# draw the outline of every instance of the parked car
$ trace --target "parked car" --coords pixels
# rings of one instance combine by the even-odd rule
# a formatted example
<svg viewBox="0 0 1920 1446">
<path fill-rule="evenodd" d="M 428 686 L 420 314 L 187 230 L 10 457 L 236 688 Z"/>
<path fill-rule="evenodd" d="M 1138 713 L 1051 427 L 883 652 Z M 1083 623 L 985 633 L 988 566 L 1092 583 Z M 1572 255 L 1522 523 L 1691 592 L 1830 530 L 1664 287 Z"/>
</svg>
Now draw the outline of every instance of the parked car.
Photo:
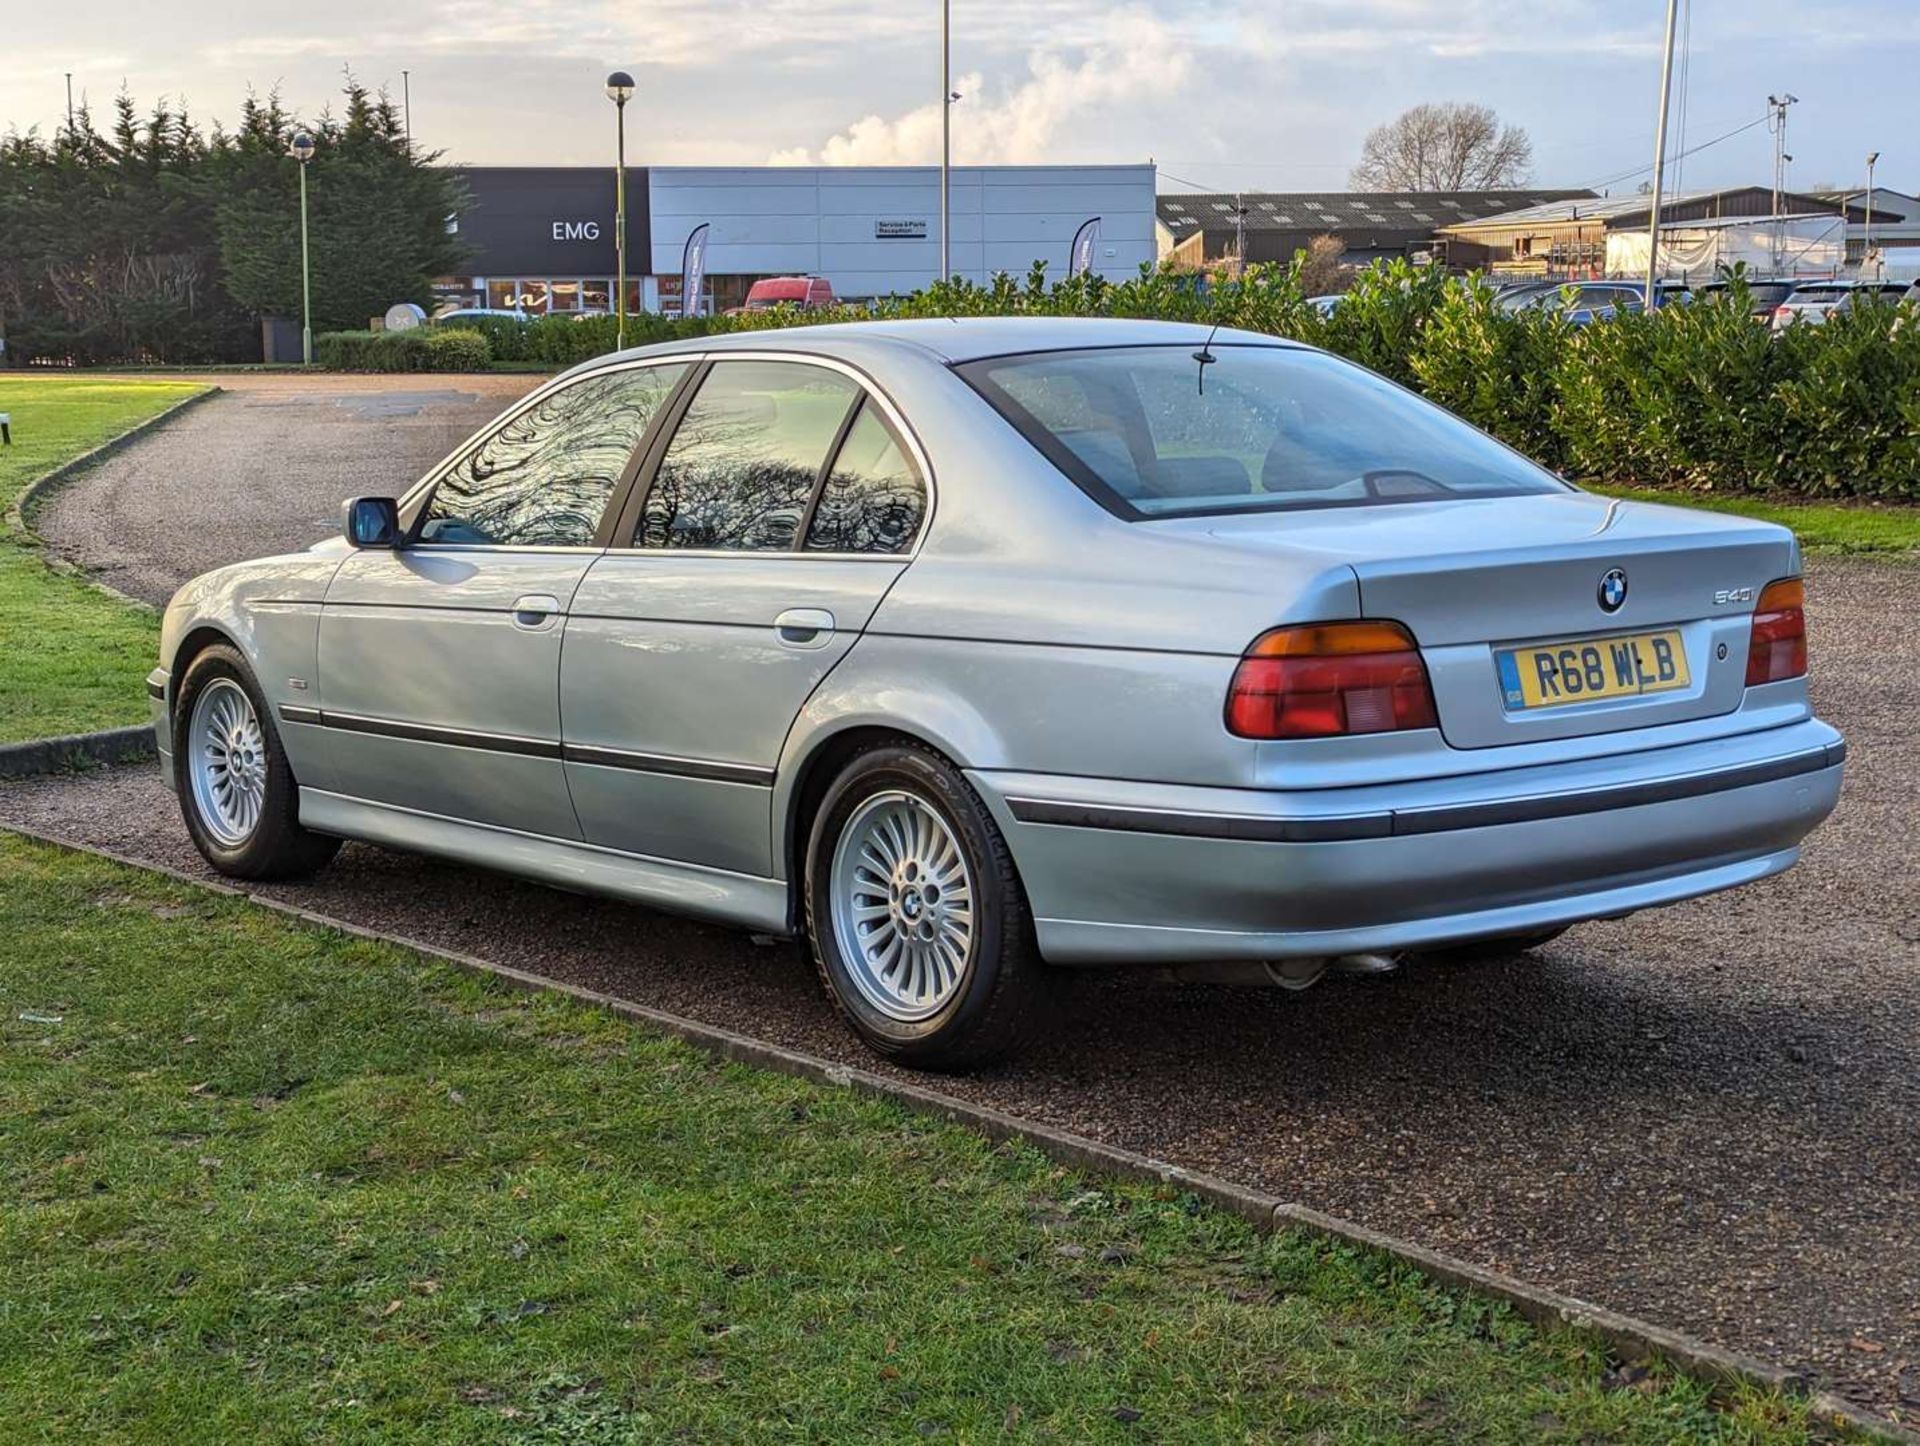
<svg viewBox="0 0 1920 1446">
<path fill-rule="evenodd" d="M 1625 312 L 1636 312 L 1644 309 L 1644 285 L 1622 280 L 1585 280 L 1566 282 L 1544 283 L 1500 296 L 1500 304 L 1509 311 L 1561 308 L 1573 324 L 1581 326 Z M 1656 284 L 1655 306 L 1687 299 L 1687 289 L 1681 282 L 1661 281 Z"/>
<path fill-rule="evenodd" d="M 1330 317 L 1345 299 L 1344 294 L 1327 294 L 1308 297 L 1308 304 L 1315 308 L 1322 317 Z"/>
<path fill-rule="evenodd" d="M 727 315 L 766 310 L 785 304 L 804 310 L 817 310 L 829 308 L 837 304 L 830 280 L 817 276 L 763 278 L 750 286 L 743 307 L 729 308 Z"/>
<path fill-rule="evenodd" d="M 1891 303 L 1899 301 L 1908 289 L 1905 282 L 1824 280 L 1799 285 L 1773 312 L 1772 326 L 1777 331 L 1798 323 L 1821 323 L 1835 312 L 1848 310 L 1868 299 Z"/>
<path fill-rule="evenodd" d="M 1801 283 L 1793 278 L 1753 278 L 1746 282 L 1750 312 L 1757 319 L 1770 319 L 1778 306 L 1788 298 Z M 1692 288 L 1696 297 L 1705 298 L 1721 294 L 1729 290 L 1732 284 L 1724 279 L 1717 279 Z"/>
<path fill-rule="evenodd" d="M 1041 1019 L 1059 968 L 1152 964 L 1288 987 L 1424 949 L 1524 950 L 1568 928 L 1738 885 L 1786 870 L 1839 794 L 1843 740 L 1809 711 L 1800 555 L 1790 532 L 1762 522 L 1585 494 L 1426 401 L 1328 353 L 1261 334 L 1142 320 L 999 318 L 877 322 L 687 340 L 596 359 L 534 391 L 399 498 L 347 502 L 341 538 L 200 576 L 169 603 L 150 691 L 157 742 L 195 845 L 222 874 L 254 879 L 310 874 L 352 837 L 805 940 L 827 988 L 858 1034 L 883 1055 L 919 1066 L 963 1067 L 1011 1050 Z"/>
<path fill-rule="evenodd" d="M 438 312 L 431 320 L 431 324 L 437 326 L 456 326 L 482 319 L 501 319 L 526 323 L 532 319 L 524 310 L 499 308 L 457 307 Z"/>
</svg>

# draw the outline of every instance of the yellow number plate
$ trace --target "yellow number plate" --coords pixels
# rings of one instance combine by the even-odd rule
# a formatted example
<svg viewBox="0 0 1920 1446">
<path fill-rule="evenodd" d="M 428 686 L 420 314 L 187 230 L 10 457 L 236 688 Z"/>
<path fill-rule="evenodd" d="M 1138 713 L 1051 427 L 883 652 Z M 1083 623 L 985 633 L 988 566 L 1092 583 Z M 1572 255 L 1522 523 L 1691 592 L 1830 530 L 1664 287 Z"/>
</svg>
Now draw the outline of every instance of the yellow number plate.
<svg viewBox="0 0 1920 1446">
<path fill-rule="evenodd" d="M 1509 710 L 1542 708 L 1676 690 L 1690 686 L 1688 663 L 1679 630 L 1522 647 L 1495 653 L 1504 702 Z"/>
</svg>

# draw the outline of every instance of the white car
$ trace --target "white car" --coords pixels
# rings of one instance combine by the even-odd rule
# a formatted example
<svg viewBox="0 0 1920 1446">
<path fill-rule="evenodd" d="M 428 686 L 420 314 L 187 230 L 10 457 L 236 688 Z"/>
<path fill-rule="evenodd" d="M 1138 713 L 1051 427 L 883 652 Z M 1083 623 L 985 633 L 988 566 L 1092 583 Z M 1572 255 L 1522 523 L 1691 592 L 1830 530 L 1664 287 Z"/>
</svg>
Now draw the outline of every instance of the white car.
<svg viewBox="0 0 1920 1446">
<path fill-rule="evenodd" d="M 1847 310 L 1866 298 L 1876 298 L 1887 304 L 1899 302 L 1907 290 L 1906 282 L 1832 280 L 1807 283 L 1798 287 L 1773 310 L 1772 329 L 1779 331 L 1798 323 L 1822 323 L 1833 313 Z"/>
</svg>

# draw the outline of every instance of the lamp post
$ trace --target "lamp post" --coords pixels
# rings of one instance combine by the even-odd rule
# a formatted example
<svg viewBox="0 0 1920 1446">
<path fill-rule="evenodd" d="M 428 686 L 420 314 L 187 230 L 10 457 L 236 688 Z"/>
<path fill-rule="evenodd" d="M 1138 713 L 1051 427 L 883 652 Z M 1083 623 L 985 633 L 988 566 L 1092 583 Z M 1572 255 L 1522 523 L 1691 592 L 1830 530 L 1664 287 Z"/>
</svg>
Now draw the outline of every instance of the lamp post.
<svg viewBox="0 0 1920 1446">
<path fill-rule="evenodd" d="M 307 168 L 315 153 L 315 144 L 311 135 L 303 130 L 294 134 L 289 149 L 298 163 L 301 235 L 302 308 L 303 319 L 302 338 L 303 364 L 311 365 L 313 360 L 312 345 L 310 284 L 310 257 L 308 227 Z"/>
<path fill-rule="evenodd" d="M 1649 256 L 1643 300 L 1644 311 L 1651 313 L 1656 305 L 1656 285 L 1659 272 L 1659 246 L 1667 128 L 1672 79 L 1677 11 L 1677 0 L 1668 0 L 1666 19 L 1660 94 L 1657 114 L 1649 230 Z"/>
<path fill-rule="evenodd" d="M 1880 153 L 1876 151 L 1868 154 L 1866 159 L 1867 173 L 1862 258 L 1862 272 L 1864 277 L 1865 270 L 1872 260 L 1872 243 L 1871 239 L 1872 213 L 1874 194 L 1874 170 Z M 1876 277 L 1879 272 L 1876 266 Z"/>
<path fill-rule="evenodd" d="M 939 182 L 940 238 L 940 278 L 943 282 L 951 276 L 950 218 L 951 120 L 953 98 L 951 86 L 950 47 L 950 0 L 941 0 L 941 82 L 942 98 L 941 157 Z"/>
<path fill-rule="evenodd" d="M 617 259 L 617 272 L 615 306 L 617 349 L 624 349 L 626 309 L 626 216 L 624 142 L 624 109 L 634 92 L 635 84 L 632 76 L 624 71 L 615 71 L 606 78 L 605 89 L 607 95 L 617 108 L 617 155 L 615 236 Z"/>
</svg>

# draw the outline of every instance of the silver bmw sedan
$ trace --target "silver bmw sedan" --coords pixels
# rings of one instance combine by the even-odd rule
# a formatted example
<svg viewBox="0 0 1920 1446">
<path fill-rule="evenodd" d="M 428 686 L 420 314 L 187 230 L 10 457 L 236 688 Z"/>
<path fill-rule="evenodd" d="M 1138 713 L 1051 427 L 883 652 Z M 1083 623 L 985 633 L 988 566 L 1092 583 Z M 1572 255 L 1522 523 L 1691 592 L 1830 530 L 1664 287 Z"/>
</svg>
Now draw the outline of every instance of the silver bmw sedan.
<svg viewBox="0 0 1920 1446">
<path fill-rule="evenodd" d="M 1844 743 L 1810 713 L 1799 550 L 1781 527 L 1585 494 L 1433 405 L 1332 355 L 1260 335 L 1118 319 L 872 322 L 703 339 L 608 356 L 553 379 L 398 497 L 348 501 L 342 538 L 201 576 L 171 601 L 150 692 L 162 759 L 197 847 L 224 874 L 265 879 L 320 869 L 345 837 L 424 852 L 805 941 L 851 1026 L 880 1054 L 922 1067 L 961 1068 L 1010 1051 L 1039 1024 L 1062 967 L 1138 964 L 1290 985 L 1419 952 L 1527 949 L 1568 928 L 1750 882 L 1784 870 L 1838 798 Z"/>
</svg>

